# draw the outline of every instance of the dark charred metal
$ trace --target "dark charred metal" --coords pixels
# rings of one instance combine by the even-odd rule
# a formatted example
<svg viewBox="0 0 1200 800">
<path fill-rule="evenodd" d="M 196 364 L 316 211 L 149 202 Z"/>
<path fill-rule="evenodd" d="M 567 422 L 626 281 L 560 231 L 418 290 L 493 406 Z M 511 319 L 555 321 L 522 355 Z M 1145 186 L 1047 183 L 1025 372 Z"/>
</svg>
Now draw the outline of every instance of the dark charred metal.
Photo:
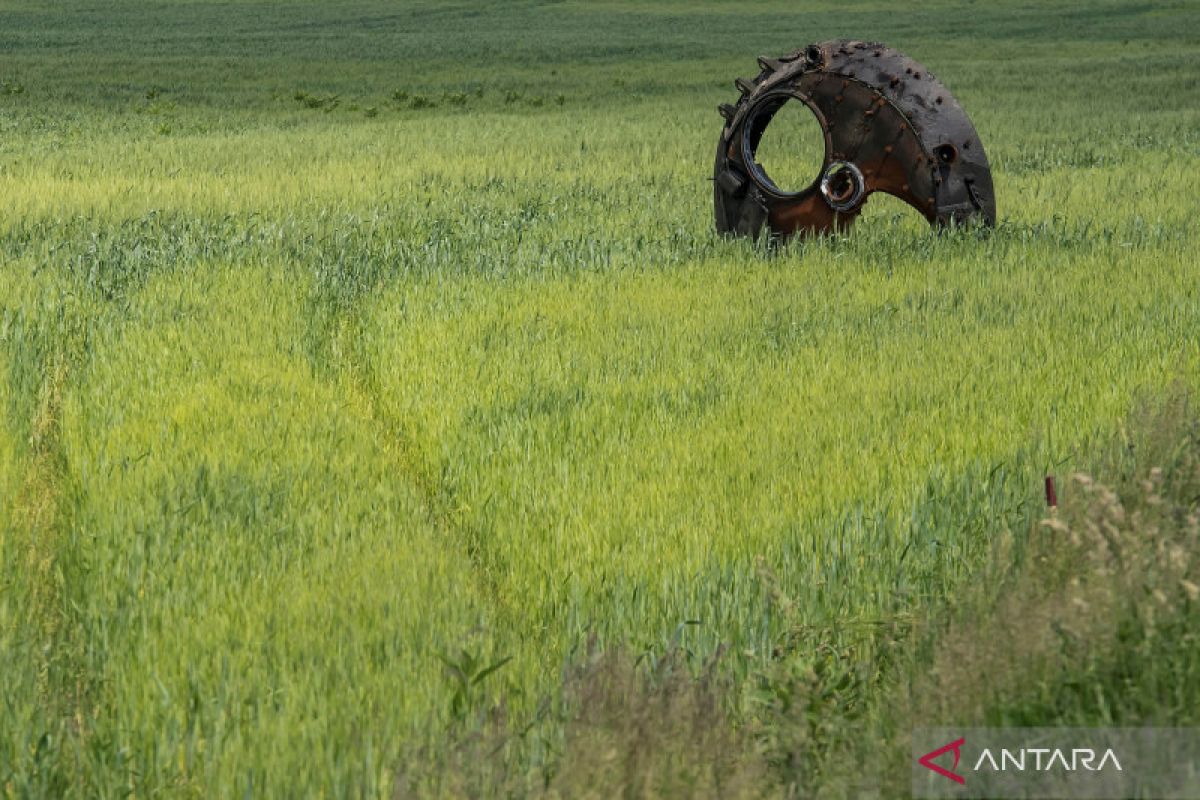
<svg viewBox="0 0 1200 800">
<path fill-rule="evenodd" d="M 726 122 L 721 134 L 714 171 L 715 224 L 720 232 L 755 237 L 767 229 L 775 236 L 807 235 L 849 228 L 873 192 L 886 192 L 910 204 L 933 225 L 976 222 L 991 226 L 995 221 L 995 200 L 988 158 L 972 123 L 952 94 L 920 64 L 883 44 L 846 40 L 817 43 L 775 59 L 760 56 L 758 77 L 734 81 L 741 95 L 736 105 L 724 104 L 718 107 Z M 807 188 L 793 193 L 780 189 L 754 157 L 772 117 L 790 100 L 805 103 L 824 131 L 825 149 L 822 170 Z"/>
</svg>

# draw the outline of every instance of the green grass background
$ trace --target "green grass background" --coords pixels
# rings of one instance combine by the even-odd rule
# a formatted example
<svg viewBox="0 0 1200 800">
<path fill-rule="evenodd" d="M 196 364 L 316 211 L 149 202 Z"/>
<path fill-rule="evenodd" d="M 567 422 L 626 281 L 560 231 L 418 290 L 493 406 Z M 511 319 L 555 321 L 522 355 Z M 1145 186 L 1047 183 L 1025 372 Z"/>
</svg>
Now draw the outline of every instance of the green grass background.
<svg viewBox="0 0 1200 800">
<path fill-rule="evenodd" d="M 435 748 L 499 702 L 524 736 L 521 763 L 552 763 L 557 735 L 544 709 L 590 637 L 654 659 L 675 644 L 700 661 L 725 647 L 724 669 L 736 686 L 751 687 L 798 625 L 847 632 L 942 601 L 977 578 L 996 530 L 1019 529 L 1036 513 L 1041 475 L 1079 465 L 1090 442 L 1119 430 L 1136 399 L 1199 379 L 1196 192 L 1200 164 L 1200 10 L 1194 2 L 1142 3 L 599 3 L 179 2 L 29 3 L 0 3 L 0 754 L 0 790 L 12 796 L 390 795 L 414 748 Z M 1001 223 L 992 234 L 931 234 L 905 206 L 876 199 L 852 236 L 768 250 L 713 234 L 708 166 L 734 76 L 754 73 L 754 58 L 841 36 L 883 40 L 922 61 L 949 86 L 974 119 L 993 164 Z M 465 689 L 445 660 L 472 674 L 509 659 Z M 787 615 L 770 599 L 774 585 L 792 599 Z M 806 666 L 824 656 L 800 650 L 789 657 Z"/>
</svg>

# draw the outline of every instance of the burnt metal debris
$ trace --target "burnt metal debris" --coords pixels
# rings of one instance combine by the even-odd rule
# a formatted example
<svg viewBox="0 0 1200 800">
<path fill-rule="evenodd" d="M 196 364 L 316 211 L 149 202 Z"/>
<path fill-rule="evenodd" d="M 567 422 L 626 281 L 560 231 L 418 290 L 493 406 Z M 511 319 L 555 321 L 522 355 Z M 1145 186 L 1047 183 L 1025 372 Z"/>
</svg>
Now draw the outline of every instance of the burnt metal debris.
<svg viewBox="0 0 1200 800">
<path fill-rule="evenodd" d="M 760 74 L 754 79 L 739 78 L 734 83 L 742 95 L 737 103 L 719 106 L 726 121 L 718 146 L 714 174 L 715 226 L 723 233 L 757 237 L 766 229 L 774 236 L 809 235 L 850 227 L 873 192 L 886 192 L 908 203 L 935 225 L 975 221 L 991 226 L 995 221 L 995 201 L 990 170 L 984 148 L 968 116 L 950 92 L 919 63 L 882 44 L 839 39 L 815 44 L 778 58 L 759 57 Z M 762 137 L 775 114 L 789 101 L 802 103 L 812 112 L 824 133 L 825 153 L 820 171 L 808 187 L 795 192 L 780 189 L 755 158 Z"/>
</svg>

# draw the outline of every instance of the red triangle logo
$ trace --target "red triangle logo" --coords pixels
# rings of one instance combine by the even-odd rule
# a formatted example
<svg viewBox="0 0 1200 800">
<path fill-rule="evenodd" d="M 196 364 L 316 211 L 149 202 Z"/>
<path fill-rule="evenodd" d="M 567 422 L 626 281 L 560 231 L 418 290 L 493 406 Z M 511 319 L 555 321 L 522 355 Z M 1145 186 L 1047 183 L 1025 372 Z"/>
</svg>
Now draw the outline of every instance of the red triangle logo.
<svg viewBox="0 0 1200 800">
<path fill-rule="evenodd" d="M 965 738 L 960 738 L 955 741 L 945 745 L 920 757 L 917 761 L 924 767 L 961 785 L 965 785 L 965 779 L 953 771 L 949 770 L 934 762 L 935 759 L 949 752 L 953 752 L 954 758 L 952 769 L 957 769 L 960 759 L 960 749 L 965 743 Z"/>
</svg>

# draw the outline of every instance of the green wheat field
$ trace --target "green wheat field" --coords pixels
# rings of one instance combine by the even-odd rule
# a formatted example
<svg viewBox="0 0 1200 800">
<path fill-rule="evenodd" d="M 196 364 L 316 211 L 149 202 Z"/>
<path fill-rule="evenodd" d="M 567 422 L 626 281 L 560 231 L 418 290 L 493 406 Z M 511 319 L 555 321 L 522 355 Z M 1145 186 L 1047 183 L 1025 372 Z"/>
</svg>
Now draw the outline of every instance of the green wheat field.
<svg viewBox="0 0 1200 800">
<path fill-rule="evenodd" d="M 550 2 L 0 0 L 0 797 L 897 797 L 908 791 L 908 737 L 914 724 L 1200 725 L 1200 435 L 1189 397 L 1200 384 L 1200 6 L 1196 3 Z M 734 77 L 756 73 L 755 58 L 838 37 L 882 40 L 924 63 L 952 90 L 974 120 L 992 161 L 1000 220 L 995 230 L 932 232 L 906 205 L 875 198 L 852 234 L 779 246 L 721 239 L 713 230 L 710 164 Z M 1056 474 L 1063 507 L 1051 515 L 1041 492 L 1045 474 Z"/>
</svg>

